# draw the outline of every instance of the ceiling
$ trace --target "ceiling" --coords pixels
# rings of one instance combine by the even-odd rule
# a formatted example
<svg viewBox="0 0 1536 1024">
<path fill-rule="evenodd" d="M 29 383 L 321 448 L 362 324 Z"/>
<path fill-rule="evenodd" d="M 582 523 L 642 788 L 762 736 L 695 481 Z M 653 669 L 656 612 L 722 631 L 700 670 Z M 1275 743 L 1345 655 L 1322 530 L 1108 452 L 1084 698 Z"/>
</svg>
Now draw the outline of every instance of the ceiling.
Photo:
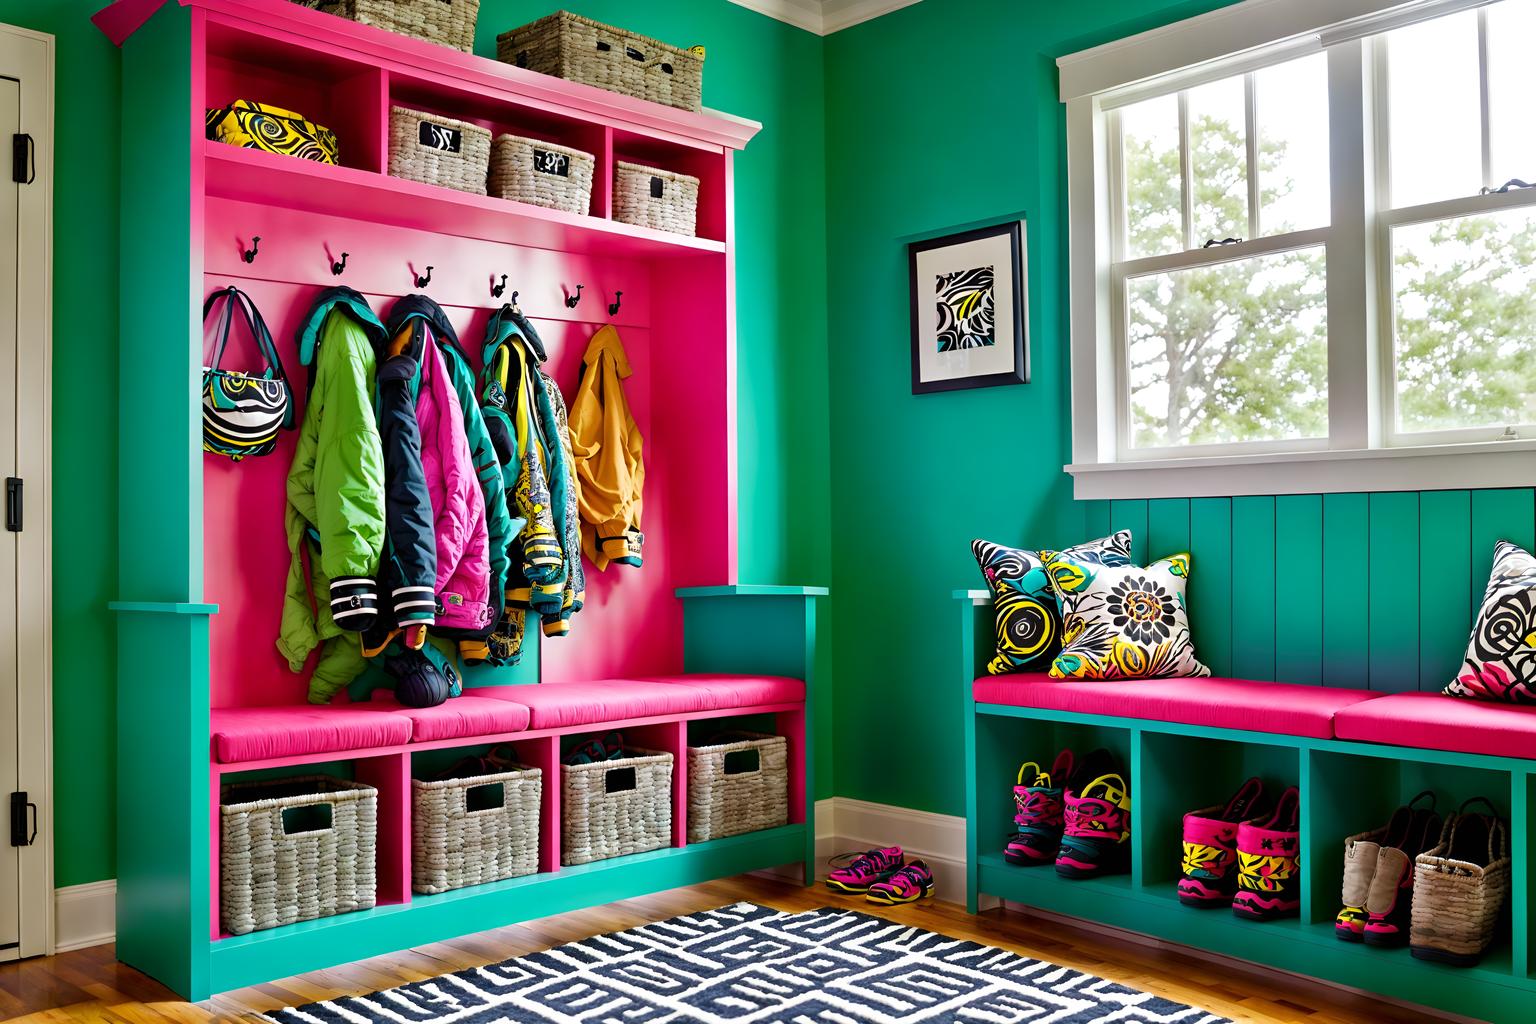
<svg viewBox="0 0 1536 1024">
<path fill-rule="evenodd" d="M 920 0 L 729 0 L 736 4 L 820 35 L 827 35 L 915 3 Z"/>
</svg>

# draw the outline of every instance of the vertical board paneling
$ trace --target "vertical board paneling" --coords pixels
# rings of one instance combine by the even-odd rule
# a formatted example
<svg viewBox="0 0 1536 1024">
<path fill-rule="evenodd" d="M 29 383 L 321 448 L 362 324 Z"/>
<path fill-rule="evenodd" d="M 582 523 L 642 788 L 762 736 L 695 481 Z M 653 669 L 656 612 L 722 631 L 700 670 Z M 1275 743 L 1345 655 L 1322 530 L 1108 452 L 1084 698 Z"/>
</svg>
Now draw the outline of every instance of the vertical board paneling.
<svg viewBox="0 0 1536 1024">
<path fill-rule="evenodd" d="M 1147 545 L 1148 562 L 1175 554 L 1188 553 L 1190 546 L 1190 500 L 1185 498 L 1151 499 L 1148 510 Z"/>
<path fill-rule="evenodd" d="M 1382 492 L 1369 495 L 1368 574 L 1365 578 L 1372 583 L 1368 612 L 1369 689 L 1395 693 L 1417 690 L 1419 674 L 1419 621 L 1420 549 L 1419 541 L 1420 495 L 1416 492 Z"/>
<path fill-rule="evenodd" d="M 1188 597 L 1191 632 L 1197 656 L 1216 676 L 1232 676 L 1233 621 L 1232 616 L 1233 569 L 1232 524 L 1232 498 L 1193 498 L 1190 507 L 1190 530 L 1191 564 Z"/>
<path fill-rule="evenodd" d="M 1091 501 L 1085 503 L 1084 517 L 1085 523 L 1085 534 L 1082 540 L 1087 541 L 1101 538 L 1111 533 L 1110 502 L 1106 501 Z"/>
<path fill-rule="evenodd" d="M 1491 571 L 1494 545 L 1500 540 L 1508 540 L 1530 551 L 1534 547 L 1532 534 L 1536 531 L 1536 507 L 1533 503 L 1533 489 L 1524 488 L 1474 491 L 1471 495 L 1471 588 L 1477 599 L 1473 603 L 1474 608 L 1479 605 Z"/>
<path fill-rule="evenodd" d="M 1320 495 L 1283 495 L 1276 498 L 1275 523 L 1277 580 L 1275 618 L 1276 625 L 1275 678 L 1280 681 L 1313 685 L 1322 684 L 1322 605 L 1319 598 L 1324 582 L 1322 552 L 1322 499 Z"/>
<path fill-rule="evenodd" d="M 1275 677 L 1276 583 L 1275 498 L 1270 496 L 1240 496 L 1232 500 L 1232 549 L 1235 566 L 1232 595 L 1233 617 L 1233 674 L 1239 678 L 1270 681 Z"/>
<path fill-rule="evenodd" d="M 1139 565 L 1146 564 L 1148 516 L 1148 502 L 1144 500 L 1112 500 L 1110 529 L 1115 531 L 1126 529 L 1132 531 L 1132 560 Z"/>
<path fill-rule="evenodd" d="M 1366 494 L 1328 494 L 1323 497 L 1323 545 L 1322 560 L 1325 567 L 1325 583 L 1321 593 L 1323 608 L 1323 681 L 1328 686 L 1367 689 L 1369 680 L 1368 663 L 1368 618 L 1369 596 L 1374 579 L 1369 562 L 1368 532 L 1369 518 L 1368 499 Z"/>
<path fill-rule="evenodd" d="M 1424 491 L 1420 496 L 1419 533 L 1420 556 L 1419 621 L 1420 659 L 1419 690 L 1439 691 L 1453 678 L 1465 653 L 1474 610 L 1483 590 L 1472 580 L 1471 495 L 1468 491 Z"/>
</svg>

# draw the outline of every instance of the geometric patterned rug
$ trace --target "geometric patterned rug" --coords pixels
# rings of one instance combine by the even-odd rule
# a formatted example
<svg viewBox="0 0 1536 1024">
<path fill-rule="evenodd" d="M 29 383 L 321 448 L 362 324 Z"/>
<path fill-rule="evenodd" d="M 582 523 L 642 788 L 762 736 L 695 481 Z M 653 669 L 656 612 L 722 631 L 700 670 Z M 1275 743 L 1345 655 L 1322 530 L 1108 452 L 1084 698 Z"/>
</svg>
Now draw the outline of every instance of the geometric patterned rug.
<svg viewBox="0 0 1536 1024">
<path fill-rule="evenodd" d="M 851 911 L 831 909 L 789 914 L 750 903 L 739 904 L 584 940 L 481 968 L 466 970 L 364 996 L 269 1012 L 265 1017 L 280 1024 L 830 1024 L 1228 1024 L 1224 1018 L 1074 970 Z"/>
</svg>

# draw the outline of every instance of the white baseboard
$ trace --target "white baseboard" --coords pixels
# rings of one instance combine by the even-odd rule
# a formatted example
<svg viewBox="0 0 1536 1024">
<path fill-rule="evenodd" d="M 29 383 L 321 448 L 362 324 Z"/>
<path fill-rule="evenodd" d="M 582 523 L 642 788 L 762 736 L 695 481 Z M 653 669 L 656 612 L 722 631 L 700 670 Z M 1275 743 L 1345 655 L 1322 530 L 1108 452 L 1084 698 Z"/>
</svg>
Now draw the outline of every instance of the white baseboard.
<svg viewBox="0 0 1536 1024">
<path fill-rule="evenodd" d="M 55 890 L 55 952 L 65 952 L 111 942 L 115 939 L 115 905 L 116 883 L 114 878 L 100 881 L 59 888 Z"/>
</svg>

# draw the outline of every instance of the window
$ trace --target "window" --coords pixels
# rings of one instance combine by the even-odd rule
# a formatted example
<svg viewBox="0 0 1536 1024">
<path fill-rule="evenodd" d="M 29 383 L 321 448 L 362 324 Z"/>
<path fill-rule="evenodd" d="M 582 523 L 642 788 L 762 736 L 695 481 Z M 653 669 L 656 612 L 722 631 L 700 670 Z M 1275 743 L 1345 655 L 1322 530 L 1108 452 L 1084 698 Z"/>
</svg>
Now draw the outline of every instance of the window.
<svg viewBox="0 0 1536 1024">
<path fill-rule="evenodd" d="M 1536 1 L 1380 0 L 1375 11 L 1340 26 L 1329 0 L 1243 5 L 1061 60 L 1063 97 L 1067 100 L 1073 303 L 1073 471 L 1079 496 L 1263 493 L 1436 485 L 1474 486 L 1495 464 L 1484 456 L 1536 450 L 1536 187 L 1536 142 L 1529 105 L 1536 81 Z M 1209 479 L 1192 484 L 1191 470 L 1206 467 Z M 1449 478 L 1442 458 L 1462 457 Z M 1180 483 L 1153 482 L 1164 469 Z"/>
</svg>

